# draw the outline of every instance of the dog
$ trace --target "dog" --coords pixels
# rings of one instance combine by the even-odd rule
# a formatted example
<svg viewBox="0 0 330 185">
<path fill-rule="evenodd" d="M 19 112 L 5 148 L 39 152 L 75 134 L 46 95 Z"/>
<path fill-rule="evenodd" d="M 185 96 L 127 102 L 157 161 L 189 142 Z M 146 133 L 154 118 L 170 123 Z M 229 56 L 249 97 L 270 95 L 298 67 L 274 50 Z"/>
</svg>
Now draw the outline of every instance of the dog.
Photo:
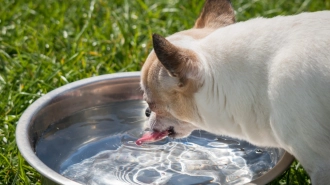
<svg viewBox="0 0 330 185">
<path fill-rule="evenodd" d="M 207 0 L 200 15 L 193 28 L 179 32 L 165 38 L 157 34 L 152 34 L 153 48 L 141 69 L 141 88 L 143 92 L 143 99 L 149 104 L 145 114 L 149 117 L 148 122 L 151 131 L 138 140 L 137 144 L 156 141 L 165 137 L 182 138 L 188 136 L 193 130 L 200 129 L 216 134 L 229 136 L 240 139 L 246 140 L 255 145 L 265 147 L 280 147 L 292 154 L 299 161 L 310 176 L 313 184 L 317 185 L 330 183 L 330 31 L 330 11 L 323 11 L 311 13 L 303 13 L 291 16 L 280 16 L 272 18 L 257 18 L 242 22 L 235 22 L 235 14 L 231 4 L 228 0 Z"/>
</svg>

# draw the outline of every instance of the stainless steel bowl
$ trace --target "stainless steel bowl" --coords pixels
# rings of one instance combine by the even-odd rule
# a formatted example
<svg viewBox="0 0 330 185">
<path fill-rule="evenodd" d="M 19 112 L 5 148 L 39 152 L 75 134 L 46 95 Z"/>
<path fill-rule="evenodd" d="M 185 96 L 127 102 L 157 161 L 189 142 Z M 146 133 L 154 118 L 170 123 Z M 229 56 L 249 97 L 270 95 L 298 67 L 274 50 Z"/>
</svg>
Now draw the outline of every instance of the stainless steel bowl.
<svg viewBox="0 0 330 185">
<path fill-rule="evenodd" d="M 36 145 L 39 139 L 45 131 L 54 123 L 76 112 L 92 107 L 106 105 L 110 103 L 131 100 L 142 100 L 142 95 L 139 86 L 140 72 L 127 72 L 93 77 L 68 84 L 52 91 L 35 101 L 22 115 L 17 126 L 16 133 L 16 142 L 21 153 L 28 163 L 43 175 L 43 184 L 65 184 L 80 185 L 80 184 L 64 177 L 59 174 L 51 164 L 45 164 L 36 154 Z M 253 181 L 254 184 L 266 184 L 279 175 L 290 166 L 294 158 L 288 153 L 284 151 L 276 166 L 266 173 Z M 52 165 L 58 162 L 56 156 L 61 155 L 67 155 L 64 153 L 58 153 L 58 150 L 69 151 L 69 147 L 74 147 L 74 142 L 68 145 L 53 146 L 49 148 L 54 148 L 54 155 L 49 155 L 49 159 L 53 161 Z M 79 143 L 89 142 L 90 137 L 80 137 Z M 92 130 L 89 131 L 80 135 L 88 135 L 96 137 Z"/>
</svg>

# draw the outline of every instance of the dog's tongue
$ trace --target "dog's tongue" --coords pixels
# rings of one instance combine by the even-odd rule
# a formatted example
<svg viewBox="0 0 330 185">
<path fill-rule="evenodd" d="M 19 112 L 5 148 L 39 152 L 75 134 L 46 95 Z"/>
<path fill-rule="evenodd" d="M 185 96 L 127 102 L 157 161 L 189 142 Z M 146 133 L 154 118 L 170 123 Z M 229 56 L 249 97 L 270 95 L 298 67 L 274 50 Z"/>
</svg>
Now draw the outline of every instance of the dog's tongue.
<svg viewBox="0 0 330 185">
<path fill-rule="evenodd" d="M 158 141 L 162 139 L 163 139 L 168 136 L 168 131 L 156 132 L 158 131 L 154 131 L 150 132 L 145 132 L 143 136 L 139 139 L 136 142 L 137 145 L 142 145 L 144 143 L 149 143 Z"/>
</svg>

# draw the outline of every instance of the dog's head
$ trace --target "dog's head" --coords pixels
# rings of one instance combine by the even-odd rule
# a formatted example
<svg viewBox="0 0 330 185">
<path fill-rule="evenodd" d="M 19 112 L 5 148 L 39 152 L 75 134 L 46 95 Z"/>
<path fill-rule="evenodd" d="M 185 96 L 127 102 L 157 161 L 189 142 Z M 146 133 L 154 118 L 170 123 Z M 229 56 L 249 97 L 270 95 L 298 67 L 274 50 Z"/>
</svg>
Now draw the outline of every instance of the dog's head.
<svg viewBox="0 0 330 185">
<path fill-rule="evenodd" d="M 200 117 L 193 96 L 203 84 L 204 68 L 203 61 L 203 57 L 199 52 L 198 41 L 217 29 L 235 22 L 234 10 L 228 0 L 207 0 L 200 16 L 196 21 L 195 25 L 192 29 L 180 32 L 166 38 L 156 34 L 153 35 L 153 43 L 154 49 L 149 55 L 141 71 L 141 87 L 144 93 L 143 97 L 149 106 L 146 111 L 146 115 L 149 117 L 148 124 L 151 130 L 155 132 L 164 134 L 175 138 L 180 138 L 188 136 L 194 130 L 200 128 L 198 124 Z"/>
</svg>

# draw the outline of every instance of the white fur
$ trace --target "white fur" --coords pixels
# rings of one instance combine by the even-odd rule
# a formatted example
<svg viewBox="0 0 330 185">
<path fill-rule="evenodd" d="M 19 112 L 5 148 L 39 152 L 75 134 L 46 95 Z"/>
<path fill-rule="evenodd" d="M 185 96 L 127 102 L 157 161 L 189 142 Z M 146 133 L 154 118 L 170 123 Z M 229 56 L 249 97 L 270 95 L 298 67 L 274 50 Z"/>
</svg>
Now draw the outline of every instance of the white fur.
<svg viewBox="0 0 330 185">
<path fill-rule="evenodd" d="M 208 36 L 200 40 L 186 40 L 184 45 L 193 50 L 198 54 L 204 66 L 205 73 L 204 86 L 194 96 L 199 112 L 202 118 L 202 123 L 192 123 L 206 130 L 214 133 L 227 135 L 247 140 L 254 144 L 261 146 L 281 147 L 294 155 L 301 163 L 310 175 L 314 184 L 325 184 L 330 183 L 330 39 L 330 11 L 312 13 L 305 13 L 293 16 L 278 17 L 270 19 L 258 18 L 249 21 L 238 23 L 218 29 Z"/>
</svg>

